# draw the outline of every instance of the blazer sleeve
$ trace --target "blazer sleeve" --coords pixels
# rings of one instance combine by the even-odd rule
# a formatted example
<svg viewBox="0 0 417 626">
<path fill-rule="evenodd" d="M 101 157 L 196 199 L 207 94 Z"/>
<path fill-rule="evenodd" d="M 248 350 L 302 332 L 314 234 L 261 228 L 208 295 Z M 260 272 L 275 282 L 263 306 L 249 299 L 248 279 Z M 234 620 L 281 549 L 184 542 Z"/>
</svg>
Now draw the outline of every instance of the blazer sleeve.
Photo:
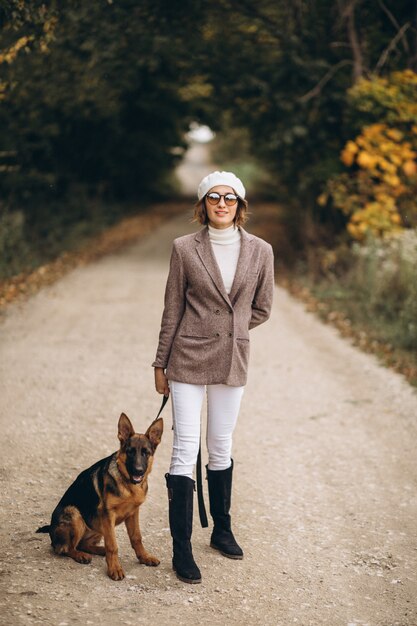
<svg viewBox="0 0 417 626">
<path fill-rule="evenodd" d="M 186 279 L 182 259 L 174 240 L 174 244 L 171 256 L 169 272 L 165 291 L 164 306 L 159 337 L 159 341 L 155 360 L 152 364 L 153 367 L 161 367 L 165 369 L 167 366 L 171 350 L 175 335 L 182 318 L 185 308 L 185 299 Z"/>
<path fill-rule="evenodd" d="M 271 245 L 267 244 L 267 248 L 264 256 L 264 260 L 259 275 L 258 283 L 252 305 L 252 314 L 249 326 L 249 330 L 257 326 L 268 320 L 270 316 L 272 306 L 274 289 L 274 260 L 273 251 Z"/>
</svg>

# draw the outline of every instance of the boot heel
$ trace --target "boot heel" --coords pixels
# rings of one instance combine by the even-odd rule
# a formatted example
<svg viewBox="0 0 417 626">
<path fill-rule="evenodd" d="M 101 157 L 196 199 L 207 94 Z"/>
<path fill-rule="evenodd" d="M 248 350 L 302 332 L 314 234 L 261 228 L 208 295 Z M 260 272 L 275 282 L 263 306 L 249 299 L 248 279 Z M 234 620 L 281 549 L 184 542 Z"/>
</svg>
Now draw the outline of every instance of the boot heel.
<svg viewBox="0 0 417 626">
<path fill-rule="evenodd" d="M 216 550 L 221 554 L 226 557 L 235 560 L 242 560 L 243 558 L 243 553 L 239 553 L 237 550 L 233 555 L 231 552 L 225 552 L 222 548 L 211 541 L 210 546 L 212 548 Z M 241 551 L 241 550 L 237 543 L 236 542 L 237 549 Z"/>
<path fill-rule="evenodd" d="M 192 578 L 186 577 L 178 572 L 173 563 L 173 570 L 175 573 L 177 578 L 181 581 L 190 584 L 200 584 L 202 580 L 201 577 L 197 578 Z"/>
</svg>

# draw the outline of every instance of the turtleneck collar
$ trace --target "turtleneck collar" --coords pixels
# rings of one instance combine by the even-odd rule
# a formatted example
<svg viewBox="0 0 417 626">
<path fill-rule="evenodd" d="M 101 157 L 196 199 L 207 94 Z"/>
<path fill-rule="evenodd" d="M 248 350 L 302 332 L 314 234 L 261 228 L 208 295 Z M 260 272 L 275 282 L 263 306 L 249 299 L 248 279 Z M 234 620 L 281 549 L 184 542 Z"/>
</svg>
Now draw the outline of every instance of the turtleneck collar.
<svg viewBox="0 0 417 626">
<path fill-rule="evenodd" d="M 211 227 L 213 226 L 208 225 L 209 238 L 211 242 L 216 244 L 223 245 L 227 245 L 235 243 L 240 240 L 241 235 L 239 229 L 232 225 L 230 227 L 223 229 L 218 229 Z"/>
</svg>

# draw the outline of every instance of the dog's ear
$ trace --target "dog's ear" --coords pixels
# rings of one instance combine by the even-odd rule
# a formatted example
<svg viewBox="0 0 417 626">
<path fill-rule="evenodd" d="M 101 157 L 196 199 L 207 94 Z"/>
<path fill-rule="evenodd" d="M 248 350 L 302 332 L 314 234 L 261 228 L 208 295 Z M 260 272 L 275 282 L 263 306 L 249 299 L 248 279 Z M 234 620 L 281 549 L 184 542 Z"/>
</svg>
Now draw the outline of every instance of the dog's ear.
<svg viewBox="0 0 417 626">
<path fill-rule="evenodd" d="M 148 429 L 145 434 L 151 442 L 155 450 L 160 443 L 163 431 L 163 418 L 159 418 L 152 423 Z"/>
<path fill-rule="evenodd" d="M 125 443 L 130 437 L 134 435 L 135 431 L 130 420 L 124 412 L 120 416 L 118 424 L 118 437 L 121 443 Z"/>
</svg>

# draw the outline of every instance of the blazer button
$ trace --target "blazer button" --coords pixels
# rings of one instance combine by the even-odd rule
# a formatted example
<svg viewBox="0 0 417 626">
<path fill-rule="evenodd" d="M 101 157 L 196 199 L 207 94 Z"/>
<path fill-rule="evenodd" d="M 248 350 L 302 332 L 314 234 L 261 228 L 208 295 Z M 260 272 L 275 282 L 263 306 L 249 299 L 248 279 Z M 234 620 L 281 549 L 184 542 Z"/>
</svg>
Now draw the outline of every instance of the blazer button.
<svg viewBox="0 0 417 626">
<path fill-rule="evenodd" d="M 215 309 L 215 314 L 218 315 L 220 314 L 220 310 L 218 308 L 216 311 Z"/>
<path fill-rule="evenodd" d="M 220 333 L 215 333 L 216 338 L 217 337 L 220 337 Z"/>
<path fill-rule="evenodd" d="M 229 332 L 228 335 L 230 337 L 232 337 L 232 332 Z"/>
</svg>

